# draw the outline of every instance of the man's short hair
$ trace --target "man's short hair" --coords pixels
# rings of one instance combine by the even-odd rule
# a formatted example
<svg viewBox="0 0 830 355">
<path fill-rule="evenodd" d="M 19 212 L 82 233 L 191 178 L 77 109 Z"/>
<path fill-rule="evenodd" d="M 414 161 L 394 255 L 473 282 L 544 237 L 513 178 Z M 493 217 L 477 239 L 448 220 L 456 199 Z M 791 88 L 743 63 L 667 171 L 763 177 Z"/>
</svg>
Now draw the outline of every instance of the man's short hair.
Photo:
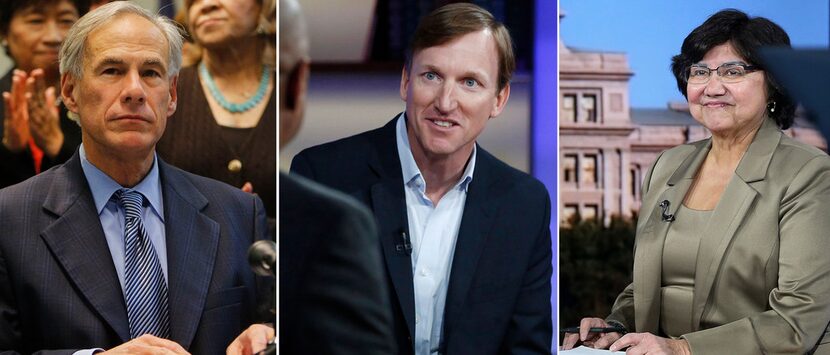
<svg viewBox="0 0 830 355">
<path fill-rule="evenodd" d="M 445 44 L 467 34 L 484 30 L 489 30 L 494 38 L 498 54 L 498 79 L 497 94 L 510 82 L 515 66 L 515 60 L 511 36 L 505 26 L 496 20 L 490 12 L 476 5 L 468 3 L 455 3 L 438 8 L 422 19 L 418 25 L 406 53 L 406 67 L 407 71 L 411 70 L 411 66 L 414 55 L 424 49 Z"/>
<path fill-rule="evenodd" d="M 82 76 L 83 60 L 87 38 L 92 31 L 114 20 L 122 14 L 133 14 L 143 17 L 155 25 L 164 35 L 168 44 L 168 78 L 178 74 L 182 61 L 182 45 L 183 39 L 180 27 L 173 21 L 166 17 L 159 15 L 155 15 L 149 11 L 129 1 L 117 1 L 102 6 L 81 17 L 69 30 L 59 52 L 61 74 L 69 73 L 78 78 Z"/>
</svg>

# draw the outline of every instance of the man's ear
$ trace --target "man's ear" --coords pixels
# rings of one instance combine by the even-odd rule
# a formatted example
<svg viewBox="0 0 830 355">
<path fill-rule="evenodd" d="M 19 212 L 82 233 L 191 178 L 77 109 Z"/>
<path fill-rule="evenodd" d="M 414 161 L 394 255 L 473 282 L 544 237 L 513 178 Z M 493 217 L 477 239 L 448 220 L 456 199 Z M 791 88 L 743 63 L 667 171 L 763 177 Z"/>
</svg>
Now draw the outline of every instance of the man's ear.
<svg viewBox="0 0 830 355">
<path fill-rule="evenodd" d="M 490 113 L 490 118 L 497 117 L 502 112 L 506 105 L 508 101 L 510 92 L 510 85 L 508 82 L 500 91 L 496 96 L 496 100 Z"/>
<path fill-rule="evenodd" d="M 408 69 L 405 65 L 402 70 L 400 85 L 400 96 L 403 101 L 407 100 L 408 89 L 409 79 L 410 81 Z"/>
<path fill-rule="evenodd" d="M 167 113 L 167 117 L 172 116 L 175 111 L 177 107 L 177 89 L 178 73 L 170 81 L 170 101 L 168 102 Z"/>
<path fill-rule="evenodd" d="M 289 74 L 286 88 L 287 88 L 285 107 L 299 118 L 302 115 L 305 104 L 307 93 L 307 88 L 310 70 L 308 60 L 303 59 L 296 63 L 294 68 Z"/>
<path fill-rule="evenodd" d="M 71 73 L 65 73 L 61 75 L 60 92 L 61 97 L 64 104 L 70 112 L 78 114 L 78 105 L 75 99 L 74 95 L 76 80 Z"/>
</svg>

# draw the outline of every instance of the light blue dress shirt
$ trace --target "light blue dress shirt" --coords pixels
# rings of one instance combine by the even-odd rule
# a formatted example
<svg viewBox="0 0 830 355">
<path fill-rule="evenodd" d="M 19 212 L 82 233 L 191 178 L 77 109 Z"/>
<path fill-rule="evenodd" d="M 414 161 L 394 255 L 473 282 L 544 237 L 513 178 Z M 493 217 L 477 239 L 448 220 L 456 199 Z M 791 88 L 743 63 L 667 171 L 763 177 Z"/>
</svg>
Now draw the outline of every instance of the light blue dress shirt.
<svg viewBox="0 0 830 355">
<path fill-rule="evenodd" d="M 409 232 L 412 246 L 411 258 L 413 270 L 413 281 L 415 301 L 415 335 L 414 346 L 416 355 L 437 354 L 441 342 L 445 304 L 454 251 L 466 200 L 468 187 L 473 177 L 476 157 L 476 150 L 475 146 L 462 176 L 453 188 L 444 195 L 436 205 L 426 195 L 426 183 L 413 157 L 407 134 L 405 114 L 398 116 L 396 137 L 399 159 L 401 164 L 406 201 Z"/>
<path fill-rule="evenodd" d="M 83 145 L 81 145 L 79 152 L 81 160 L 81 166 L 91 191 L 108 246 L 119 280 L 123 295 L 125 287 L 125 252 L 124 229 L 125 221 L 124 210 L 112 196 L 114 192 L 123 187 L 91 163 L 87 158 Z M 166 282 L 168 281 L 166 242 L 164 219 L 163 198 L 159 176 L 158 159 L 156 155 L 150 171 L 141 182 L 132 188 L 142 194 L 145 199 L 142 214 L 142 221 L 158 257 Z M 104 349 L 86 349 L 75 352 L 74 355 L 88 355 Z"/>
<path fill-rule="evenodd" d="M 82 169 L 90 188 L 112 258 L 123 292 L 124 288 L 125 251 L 124 230 L 125 221 L 124 210 L 112 196 L 114 192 L 124 187 L 118 183 L 92 164 L 87 158 L 83 146 L 81 146 L 80 153 Z M 164 218 L 163 199 L 159 175 L 158 160 L 155 156 L 151 170 L 143 180 L 131 189 L 141 193 L 145 197 L 142 219 L 145 228 L 155 250 L 166 281 L 168 278 L 166 244 L 166 237 L 164 225 Z"/>
</svg>

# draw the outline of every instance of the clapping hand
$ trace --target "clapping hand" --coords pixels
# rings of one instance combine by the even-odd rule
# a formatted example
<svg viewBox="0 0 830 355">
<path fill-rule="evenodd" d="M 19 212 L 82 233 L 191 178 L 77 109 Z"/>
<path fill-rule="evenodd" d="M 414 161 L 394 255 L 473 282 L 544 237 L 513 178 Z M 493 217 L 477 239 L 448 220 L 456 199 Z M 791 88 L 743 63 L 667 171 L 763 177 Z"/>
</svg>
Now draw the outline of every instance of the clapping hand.
<svg viewBox="0 0 830 355">
<path fill-rule="evenodd" d="M 3 144 L 10 151 L 19 152 L 25 149 L 30 139 L 48 156 L 53 157 L 57 155 L 63 144 L 64 136 L 60 126 L 60 119 L 59 110 L 56 104 L 56 92 L 54 87 L 46 87 L 43 69 L 35 69 L 29 75 L 24 71 L 15 69 L 13 73 L 11 91 L 2 93 L 5 106 Z"/>
<path fill-rule="evenodd" d="M 54 87 L 46 87 L 43 69 L 34 69 L 26 80 L 25 86 L 26 92 L 25 96 L 28 104 L 29 128 L 33 139 L 36 145 L 42 149 L 48 156 L 53 157 L 57 155 L 63 144 L 64 136 L 60 126 L 60 119 L 59 110 L 56 104 L 56 91 Z"/>
<path fill-rule="evenodd" d="M 4 108 L 4 117 L 3 122 L 4 128 L 2 142 L 6 149 L 13 152 L 19 152 L 25 149 L 30 139 L 29 118 L 27 101 L 25 97 L 25 85 L 27 74 L 23 71 L 14 69 L 12 79 L 11 92 L 3 92 Z"/>
</svg>

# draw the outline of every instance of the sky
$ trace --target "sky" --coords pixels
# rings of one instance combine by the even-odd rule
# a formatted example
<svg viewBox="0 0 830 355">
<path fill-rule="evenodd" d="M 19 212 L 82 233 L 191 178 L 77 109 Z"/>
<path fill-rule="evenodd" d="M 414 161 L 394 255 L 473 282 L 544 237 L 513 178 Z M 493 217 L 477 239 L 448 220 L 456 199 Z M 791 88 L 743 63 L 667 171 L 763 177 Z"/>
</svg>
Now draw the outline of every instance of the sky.
<svg viewBox="0 0 830 355">
<path fill-rule="evenodd" d="M 559 0 L 559 10 L 565 14 L 559 25 L 559 36 L 566 46 L 583 50 L 627 53 L 629 64 L 634 74 L 630 81 L 631 108 L 665 108 L 669 101 L 686 101 L 677 89 L 676 82 L 669 69 L 671 57 L 679 53 L 683 39 L 696 27 L 717 11 L 726 8 L 736 8 L 752 16 L 766 17 L 781 26 L 789 34 L 793 48 L 827 48 L 830 40 L 830 0 L 805 0 L 801 1 L 785 0 L 704 0 L 694 1 L 660 0 Z"/>
</svg>

